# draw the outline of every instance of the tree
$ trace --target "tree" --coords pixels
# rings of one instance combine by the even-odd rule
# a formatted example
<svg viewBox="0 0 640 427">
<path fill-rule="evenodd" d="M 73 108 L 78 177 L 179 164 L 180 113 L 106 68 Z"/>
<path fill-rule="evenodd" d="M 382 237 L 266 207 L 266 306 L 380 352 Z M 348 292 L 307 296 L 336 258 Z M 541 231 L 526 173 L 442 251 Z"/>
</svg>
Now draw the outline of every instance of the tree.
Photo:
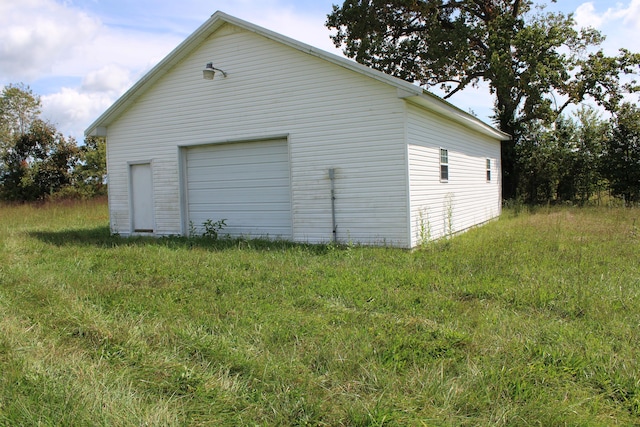
<svg viewBox="0 0 640 427">
<path fill-rule="evenodd" d="M 448 98 L 464 88 L 486 82 L 495 99 L 494 118 L 500 129 L 513 136 L 513 140 L 502 143 L 503 197 L 514 198 L 518 177 L 516 145 L 529 123 L 539 120 L 548 123 L 556 119 L 568 105 L 580 102 L 589 96 L 614 111 L 624 90 L 637 90 L 634 80 L 624 85 L 620 81 L 620 74 L 635 72 L 640 64 L 640 55 L 621 50 L 617 58 L 606 57 L 602 52 L 588 53 L 588 49 L 599 45 L 604 40 L 600 33 L 592 29 L 575 30 L 573 16 L 547 12 L 529 0 L 345 0 L 342 6 L 334 6 L 325 25 L 338 31 L 332 38 L 336 46 L 343 46 L 345 54 L 359 62 L 406 80 L 430 87 L 440 85 Z"/>
<path fill-rule="evenodd" d="M 563 172 L 562 162 L 564 154 L 559 142 L 558 134 L 567 134 L 570 128 L 561 120 L 558 127 L 544 127 L 540 121 L 528 123 L 515 149 L 519 160 L 518 167 L 521 172 L 518 184 L 518 193 L 524 202 L 531 204 L 547 203 L 556 200 L 557 195 L 558 183 Z"/>
<path fill-rule="evenodd" d="M 73 138 L 66 139 L 53 125 L 38 118 L 40 113 L 40 97 L 34 94 L 28 86 L 21 83 L 9 85 L 3 88 L 0 98 L 0 197 L 6 200 L 27 201 L 39 199 L 56 194 L 63 197 L 88 197 L 105 194 L 106 160 L 106 149 L 104 140 L 89 138 L 80 149 Z"/>
<path fill-rule="evenodd" d="M 573 163 L 570 171 L 574 185 L 571 199 L 584 203 L 589 201 L 593 195 L 604 189 L 604 178 L 601 173 L 601 160 L 608 127 L 608 123 L 602 120 L 594 108 L 584 107 L 576 112 L 577 121 L 576 136 L 576 145 L 573 151 Z"/>
<path fill-rule="evenodd" d="M 54 126 L 39 119 L 35 119 L 31 123 L 27 132 L 17 137 L 14 145 L 8 148 L 2 156 L 5 168 L 0 177 L 0 195 L 7 200 L 27 201 L 41 199 L 58 191 L 71 183 L 71 172 L 77 160 L 77 145 L 73 139 L 67 140 L 56 130 Z"/>
<path fill-rule="evenodd" d="M 609 124 L 601 119 L 593 108 L 584 107 L 575 113 L 576 120 L 569 117 L 561 116 L 549 125 L 543 125 L 541 121 L 529 122 L 516 147 L 518 162 L 518 168 L 521 172 L 518 189 L 518 194 L 526 203 L 533 204 L 567 201 L 583 204 L 589 201 L 595 193 L 604 188 L 604 180 L 600 172 L 600 165 L 604 140 Z"/>
<path fill-rule="evenodd" d="M 74 169 L 74 185 L 79 192 L 85 196 L 91 197 L 92 196 L 103 195 L 107 192 L 105 183 L 106 177 L 106 142 L 104 138 L 90 137 L 85 140 L 84 146 L 79 147 L 78 158 L 78 163 Z"/>
<path fill-rule="evenodd" d="M 27 132 L 31 124 L 40 115 L 40 97 L 34 94 L 30 88 L 22 83 L 17 84 L 10 84 L 4 87 L 0 96 L 0 156 L 8 146 L 13 144 L 15 139 Z"/>
<path fill-rule="evenodd" d="M 604 144 L 604 152 L 602 160 L 602 172 L 609 180 L 612 193 L 617 196 L 622 196 L 627 203 L 640 202 L 640 109 L 634 105 L 625 103 L 619 110 L 616 116 L 612 121 L 612 127 L 611 132 Z"/>
</svg>

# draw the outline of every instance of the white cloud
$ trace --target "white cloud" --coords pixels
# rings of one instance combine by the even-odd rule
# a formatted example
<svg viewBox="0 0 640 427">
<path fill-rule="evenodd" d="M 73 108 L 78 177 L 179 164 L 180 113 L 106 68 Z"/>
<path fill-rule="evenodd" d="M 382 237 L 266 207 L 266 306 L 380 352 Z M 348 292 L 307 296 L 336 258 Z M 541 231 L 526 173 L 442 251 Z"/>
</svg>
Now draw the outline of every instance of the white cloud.
<svg viewBox="0 0 640 427">
<path fill-rule="evenodd" d="M 601 28 L 616 21 L 621 21 L 623 25 L 635 28 L 640 28 L 640 6 L 640 0 L 631 0 L 626 7 L 621 3 L 617 3 L 614 7 L 610 7 L 601 13 L 597 12 L 593 2 L 588 2 L 581 5 L 576 9 L 575 18 L 579 26 L 590 26 L 596 28 Z"/>
<path fill-rule="evenodd" d="M 626 25 L 640 31 L 640 0 L 631 0 L 629 7 L 624 10 L 623 21 Z M 637 34 L 634 40 L 637 44 Z"/>
<path fill-rule="evenodd" d="M 73 135 L 76 139 L 81 140 L 85 128 L 106 109 L 123 93 L 134 83 L 130 70 L 116 65 L 110 64 L 97 70 L 91 71 L 87 74 L 78 88 L 61 87 L 57 92 L 41 96 L 43 117 L 55 125 L 57 129 L 65 135 Z"/>
<path fill-rule="evenodd" d="M 581 5 L 576 9 L 574 17 L 578 27 L 587 27 L 600 28 L 604 20 L 604 17 L 596 13 L 595 7 L 592 2 L 588 2 Z"/>
<path fill-rule="evenodd" d="M 39 77 L 50 72 L 55 64 L 72 58 L 76 53 L 76 47 L 79 40 L 88 41 L 92 40 L 100 30 L 100 22 L 77 10 L 71 9 L 50 0 L 23 0 L 19 2 L 2 2 L 0 8 L 0 80 L 14 79 L 27 80 Z"/>
<path fill-rule="evenodd" d="M 113 64 L 109 64 L 97 70 L 90 71 L 85 77 L 82 83 L 81 90 L 91 93 L 96 92 L 103 92 L 109 94 L 121 94 L 129 87 L 133 84 L 130 70 L 126 68 Z"/>
<path fill-rule="evenodd" d="M 65 135 L 70 135 L 81 141 L 85 127 L 96 118 L 114 102 L 114 95 L 104 92 L 83 92 L 77 89 L 63 87 L 59 92 L 49 95 L 42 96 L 42 117 L 55 125 L 57 129 Z"/>
<path fill-rule="evenodd" d="M 640 28 L 640 0 L 631 0 L 625 3 L 618 2 L 613 6 L 603 9 L 598 9 L 596 3 L 592 2 L 583 3 L 576 9 L 574 17 L 578 27 L 585 27 L 590 26 L 600 31 L 606 38 L 605 42 L 601 45 L 607 55 L 617 55 L 620 48 L 624 48 L 634 51 L 638 51 L 637 41 Z"/>
<path fill-rule="evenodd" d="M 82 43 L 77 47 L 78 54 L 67 61 L 58 65 L 54 72 L 61 74 L 67 74 L 78 73 L 82 76 L 107 66 L 114 66 L 126 69 L 139 76 L 143 72 L 148 70 L 165 56 L 183 40 L 179 37 L 171 34 L 156 34 L 116 28 L 103 27 L 103 31 L 99 34 L 89 43 Z"/>
</svg>

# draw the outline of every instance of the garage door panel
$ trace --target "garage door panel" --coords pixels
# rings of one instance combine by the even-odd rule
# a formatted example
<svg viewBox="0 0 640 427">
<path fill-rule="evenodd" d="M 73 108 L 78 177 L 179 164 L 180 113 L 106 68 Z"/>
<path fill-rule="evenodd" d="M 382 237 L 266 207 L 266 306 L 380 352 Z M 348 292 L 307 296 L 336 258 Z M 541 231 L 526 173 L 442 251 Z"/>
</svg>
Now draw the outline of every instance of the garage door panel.
<svg viewBox="0 0 640 427">
<path fill-rule="evenodd" d="M 198 226 L 208 220 L 226 219 L 226 226 L 223 232 L 235 236 L 268 236 L 288 239 L 292 237 L 291 223 L 290 178 L 287 141 L 283 140 L 192 147 L 186 150 L 188 218 L 198 231 Z"/>
<path fill-rule="evenodd" d="M 266 154 L 278 152 L 283 153 L 287 152 L 286 140 L 277 140 L 270 140 L 249 142 L 231 143 L 211 145 L 202 145 L 190 147 L 190 150 L 199 155 L 214 157 L 221 155 L 228 157 L 242 156 L 247 152 L 261 154 Z M 216 147 L 213 153 L 210 149 L 212 147 Z M 260 144 L 258 146 L 254 144 Z"/>
<path fill-rule="evenodd" d="M 267 191 L 288 193 L 289 190 L 288 179 L 280 179 L 276 180 L 264 179 L 258 181 L 245 179 L 239 180 L 218 179 L 216 183 L 217 187 L 212 187 L 210 181 L 199 180 L 199 181 L 190 183 L 192 184 L 191 190 L 196 191 L 210 191 L 212 194 L 218 191 L 233 191 L 245 190 L 251 193 L 255 192 L 255 189 L 263 189 L 260 191 Z"/>
<path fill-rule="evenodd" d="M 224 144 L 209 146 L 202 146 L 190 148 L 194 160 L 204 160 L 216 162 L 221 165 L 226 164 L 233 164 L 249 162 L 250 163 L 265 157 L 270 157 L 271 161 L 286 159 L 288 152 L 287 146 L 281 144 L 281 141 L 259 141 L 261 142 L 244 143 Z M 219 159 L 225 159 L 225 161 L 219 161 Z"/>
<path fill-rule="evenodd" d="M 222 210 L 215 213 L 219 215 L 215 220 L 225 219 L 227 227 L 236 227 L 245 228 L 254 226 L 260 223 L 262 216 L 269 211 L 261 212 L 251 212 L 247 211 L 239 213 L 235 212 L 226 212 Z M 279 227 L 277 220 L 285 220 L 289 217 L 277 211 L 272 211 L 271 216 L 274 221 L 270 224 L 262 225 L 265 229 L 271 227 Z M 206 216 L 209 212 L 202 212 L 194 214 L 194 220 L 196 217 L 202 221 L 196 222 L 194 221 L 195 224 L 201 224 L 210 218 Z M 233 213 L 233 217 L 229 216 Z"/>
<path fill-rule="evenodd" d="M 289 199 L 289 192 L 288 187 L 278 186 L 269 186 L 262 182 L 259 183 L 251 189 L 239 185 L 235 182 L 225 188 L 207 188 L 204 182 L 196 184 L 191 190 L 192 193 L 197 194 L 202 194 L 205 201 L 207 197 L 212 201 L 221 197 L 241 194 L 253 197 L 256 190 L 269 193 L 271 195 L 281 194 Z M 223 185 L 226 183 L 220 180 L 219 184 Z M 245 184 L 250 185 L 250 182 L 245 182 Z M 257 200 L 262 200 L 265 198 L 262 197 Z"/>
<path fill-rule="evenodd" d="M 209 169 L 212 165 L 221 168 L 221 172 L 228 171 L 234 172 L 235 167 L 241 166 L 249 170 L 256 168 L 276 170 L 282 172 L 282 167 L 288 164 L 278 154 L 278 160 L 273 159 L 273 156 L 268 156 L 260 155 L 260 158 L 254 159 L 251 162 L 243 161 L 241 157 L 234 158 L 230 159 L 225 157 L 221 158 L 202 158 L 194 159 L 191 163 L 191 171 L 201 168 Z"/>
<path fill-rule="evenodd" d="M 242 165 L 230 166 L 218 166 L 210 165 L 207 167 L 192 168 L 189 172 L 189 177 L 191 182 L 206 181 L 210 180 L 212 167 L 216 169 L 216 176 L 219 181 L 233 182 L 234 181 L 261 181 L 265 179 L 277 179 L 286 180 L 288 186 L 289 178 L 289 174 L 283 175 L 282 169 L 287 168 L 287 162 L 279 165 L 268 164 L 261 167 L 245 168 L 246 173 L 242 175 L 237 175 L 236 170 L 243 167 Z M 260 178 L 255 178 L 257 174 Z"/>
<path fill-rule="evenodd" d="M 234 223 L 238 226 L 242 226 L 242 221 L 249 218 L 253 219 L 258 218 L 258 219 L 267 214 L 271 216 L 273 220 L 282 219 L 286 219 L 290 217 L 276 206 L 275 206 L 270 209 L 262 209 L 259 211 L 249 211 L 239 212 L 236 210 L 229 208 L 222 207 L 214 212 L 204 209 L 195 209 L 192 213 L 192 220 L 198 219 L 200 221 L 194 221 L 195 224 L 201 224 L 209 219 L 216 221 L 223 219 L 228 223 L 230 221 Z"/>
<path fill-rule="evenodd" d="M 237 163 L 254 162 L 262 158 L 268 158 L 272 161 L 280 161 L 284 160 L 283 155 L 287 154 L 288 150 L 283 150 L 279 147 L 268 144 L 257 149 L 237 149 L 239 148 L 227 149 L 223 148 L 229 145 L 240 145 L 238 144 L 221 145 L 209 146 L 205 150 L 201 149 L 189 149 L 194 152 L 194 160 L 204 160 L 220 164 L 227 164 L 228 161 L 233 164 Z M 248 154 L 250 156 L 258 156 L 251 159 L 247 158 Z M 219 159 L 225 159 L 225 162 L 219 162 Z M 216 152 L 210 152 L 212 148 Z M 259 143 L 250 143 L 253 144 L 261 144 Z"/>
<path fill-rule="evenodd" d="M 257 183 L 255 179 L 236 179 L 221 177 L 217 180 L 220 185 L 226 188 L 244 188 L 248 185 L 251 185 L 255 188 L 263 187 L 270 188 L 282 188 L 289 189 L 289 178 L 271 178 L 265 177 Z M 191 180 L 192 189 L 206 189 L 210 188 L 210 181 L 203 177 L 201 177 L 196 180 Z"/>
<path fill-rule="evenodd" d="M 283 218 L 288 218 L 291 216 L 283 212 L 283 205 L 274 205 L 262 207 L 259 209 L 251 209 L 251 206 L 247 207 L 246 204 L 242 206 L 243 211 L 239 211 L 238 208 L 232 205 L 226 206 L 222 205 L 213 210 L 204 208 L 194 209 L 191 213 L 191 220 L 199 219 L 193 222 L 199 224 L 209 219 L 216 221 L 220 219 L 232 220 L 242 226 L 241 222 L 244 218 L 251 217 L 255 217 L 262 218 L 266 215 L 270 216 L 270 219 L 274 221 Z M 261 218 L 260 223 L 266 226 L 271 225 L 271 222 L 265 223 Z"/>
<path fill-rule="evenodd" d="M 289 194 L 288 190 L 266 188 L 259 189 L 262 193 L 259 198 L 255 199 L 255 190 L 251 190 L 239 188 L 232 189 L 219 189 L 213 190 L 209 189 L 193 190 L 189 192 L 189 202 L 192 206 L 201 204 L 206 205 L 218 205 L 228 203 L 244 203 L 245 205 L 274 203 L 275 202 L 289 204 Z"/>
</svg>

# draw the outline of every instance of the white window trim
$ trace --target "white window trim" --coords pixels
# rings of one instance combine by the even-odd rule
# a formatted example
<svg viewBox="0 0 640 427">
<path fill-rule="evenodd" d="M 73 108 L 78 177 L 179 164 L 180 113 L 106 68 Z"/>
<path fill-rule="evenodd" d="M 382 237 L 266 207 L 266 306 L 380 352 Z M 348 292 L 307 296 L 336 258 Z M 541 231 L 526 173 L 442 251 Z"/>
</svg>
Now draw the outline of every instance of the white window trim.
<svg viewBox="0 0 640 427">
<path fill-rule="evenodd" d="M 492 159 L 488 158 L 486 158 L 485 166 L 486 172 L 485 176 L 487 184 L 488 183 L 492 182 Z"/>
<path fill-rule="evenodd" d="M 440 182 L 445 183 L 449 182 L 449 156 L 448 149 L 440 147 L 439 152 L 439 174 Z M 447 173 L 447 177 L 445 178 L 442 177 L 443 173 L 443 166 L 446 166 Z M 446 152 L 446 162 L 442 162 L 443 156 L 443 151 Z"/>
</svg>

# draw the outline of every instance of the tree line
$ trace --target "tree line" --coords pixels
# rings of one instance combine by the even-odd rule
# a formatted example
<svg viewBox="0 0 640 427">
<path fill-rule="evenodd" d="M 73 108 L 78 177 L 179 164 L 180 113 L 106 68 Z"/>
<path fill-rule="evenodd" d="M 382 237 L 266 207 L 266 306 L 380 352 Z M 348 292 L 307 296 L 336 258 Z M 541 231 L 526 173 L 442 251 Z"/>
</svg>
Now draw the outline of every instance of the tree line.
<svg viewBox="0 0 640 427">
<path fill-rule="evenodd" d="M 106 144 L 104 139 L 88 138 L 81 145 L 71 137 L 66 137 L 59 132 L 54 125 L 40 118 L 41 99 L 28 86 L 18 83 L 5 86 L 0 95 L 0 199 L 7 201 L 31 201 L 55 198 L 87 198 L 106 194 Z"/>
<path fill-rule="evenodd" d="M 576 204 L 584 204 L 594 200 L 601 200 L 603 195 L 618 197 L 626 204 L 640 204 L 640 110 L 635 104 L 623 103 L 614 116 L 607 120 L 603 119 L 594 108 L 584 107 L 571 116 L 561 115 L 549 126 L 534 121 L 525 129 L 515 147 L 518 174 L 517 193 L 519 200 L 529 204 L 544 204 L 558 202 L 570 202 Z"/>
<path fill-rule="evenodd" d="M 596 192 L 606 189 L 629 202 L 640 202 L 638 171 L 640 167 L 637 106 L 624 102 L 625 95 L 640 89 L 633 77 L 640 72 L 640 55 L 621 48 L 617 56 L 606 56 L 600 46 L 606 37 L 593 28 L 577 28 L 573 15 L 547 11 L 548 5 L 527 0 L 345 0 L 342 5 L 334 5 L 325 25 L 334 32 L 333 41 L 348 56 L 363 64 L 425 87 L 440 87 L 448 98 L 468 87 L 486 83 L 494 99 L 493 123 L 513 139 L 503 143 L 501 149 L 503 196 L 506 200 L 520 199 L 535 203 L 557 200 L 586 201 Z M 589 99 L 610 115 L 610 121 L 603 121 L 592 112 L 582 110 L 575 119 L 565 116 L 570 106 L 580 104 Z"/>
</svg>

